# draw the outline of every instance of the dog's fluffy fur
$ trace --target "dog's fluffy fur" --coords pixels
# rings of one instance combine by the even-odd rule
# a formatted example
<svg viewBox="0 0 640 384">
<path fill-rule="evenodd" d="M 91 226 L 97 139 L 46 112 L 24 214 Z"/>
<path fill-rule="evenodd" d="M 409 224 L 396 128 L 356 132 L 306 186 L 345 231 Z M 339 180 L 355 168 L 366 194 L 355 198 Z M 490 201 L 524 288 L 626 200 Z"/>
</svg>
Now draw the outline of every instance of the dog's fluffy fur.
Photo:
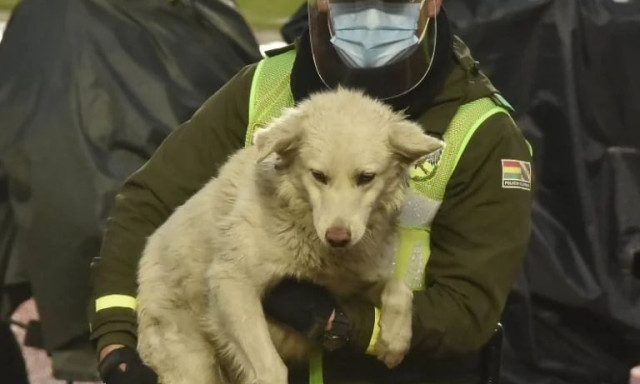
<svg viewBox="0 0 640 384">
<path fill-rule="evenodd" d="M 254 146 L 240 150 L 222 167 L 220 173 L 174 213 L 149 239 L 140 264 L 138 304 L 139 350 L 143 360 L 155 370 L 164 384 L 211 384 L 225 382 L 224 377 L 233 377 L 233 382 L 287 384 L 287 369 L 283 362 L 304 354 L 307 346 L 302 337 L 287 328 L 268 323 L 262 310 L 261 299 L 265 292 L 287 276 L 307 279 L 327 287 L 340 299 L 361 295 L 381 307 L 381 332 L 377 347 L 377 357 L 390 367 L 397 365 L 408 350 L 411 334 L 411 289 L 393 277 L 391 248 L 398 214 L 403 203 L 407 169 L 410 164 L 442 146 L 442 142 L 424 134 L 421 128 L 383 104 L 354 91 L 341 89 L 314 95 L 295 108 L 290 109 L 257 135 Z"/>
</svg>

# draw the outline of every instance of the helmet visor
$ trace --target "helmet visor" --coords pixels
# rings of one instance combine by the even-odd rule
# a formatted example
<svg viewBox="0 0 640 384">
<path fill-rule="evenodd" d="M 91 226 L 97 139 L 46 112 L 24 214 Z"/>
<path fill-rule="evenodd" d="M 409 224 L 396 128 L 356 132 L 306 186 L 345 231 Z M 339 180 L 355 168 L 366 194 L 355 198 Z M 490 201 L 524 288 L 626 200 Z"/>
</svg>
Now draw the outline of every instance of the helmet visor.
<svg viewBox="0 0 640 384">
<path fill-rule="evenodd" d="M 309 22 L 312 53 L 317 72 L 324 83 L 331 88 L 340 85 L 361 89 L 373 96 L 382 99 L 392 98 L 411 92 L 427 75 L 432 65 L 437 39 L 437 23 L 435 18 L 428 17 L 428 1 L 394 0 L 310 0 L 309 5 Z"/>
</svg>

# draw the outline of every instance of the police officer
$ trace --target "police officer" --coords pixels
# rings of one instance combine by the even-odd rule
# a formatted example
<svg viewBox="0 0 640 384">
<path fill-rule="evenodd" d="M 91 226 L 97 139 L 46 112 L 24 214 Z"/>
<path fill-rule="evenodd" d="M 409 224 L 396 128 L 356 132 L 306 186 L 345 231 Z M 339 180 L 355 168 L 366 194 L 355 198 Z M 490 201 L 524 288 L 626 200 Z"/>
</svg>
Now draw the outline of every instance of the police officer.
<svg viewBox="0 0 640 384">
<path fill-rule="evenodd" d="M 429 134 L 441 137 L 448 145 L 441 154 L 415 166 L 410 175 L 412 193 L 401 219 L 407 230 L 414 231 L 397 256 L 407 282 L 414 290 L 412 349 L 401 365 L 391 371 L 375 359 L 378 311 L 371 302 L 337 302 L 321 287 L 289 279 L 274 289 L 263 303 L 266 314 L 288 324 L 323 345 L 327 353 L 307 367 L 290 371 L 291 382 L 334 383 L 477 383 L 482 379 L 479 352 L 493 334 L 529 239 L 532 178 L 530 148 L 509 115 L 510 107 L 481 71 L 463 42 L 451 33 L 444 9 L 440 9 L 441 0 L 317 0 L 309 2 L 309 30 L 292 46 L 271 53 L 261 63 L 244 68 L 165 141 L 147 164 L 129 177 L 116 198 L 99 257 L 93 267 L 94 298 L 90 308 L 91 337 L 98 349 L 102 379 L 109 384 L 156 383 L 155 374 L 136 355 L 136 267 L 147 237 L 180 205 L 215 175 L 230 154 L 249 142 L 253 130 L 269 121 L 283 107 L 294 104 L 314 92 L 340 85 L 363 90 L 420 123 Z M 326 330 L 320 336 L 310 330 Z"/>
</svg>

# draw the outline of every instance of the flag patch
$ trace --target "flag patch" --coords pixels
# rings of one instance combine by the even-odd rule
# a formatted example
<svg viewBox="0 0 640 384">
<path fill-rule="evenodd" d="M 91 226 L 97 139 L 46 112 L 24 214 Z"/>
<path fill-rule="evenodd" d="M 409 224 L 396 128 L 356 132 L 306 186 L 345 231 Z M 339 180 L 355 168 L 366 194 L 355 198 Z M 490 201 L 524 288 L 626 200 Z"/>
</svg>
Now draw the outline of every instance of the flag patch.
<svg viewBox="0 0 640 384">
<path fill-rule="evenodd" d="M 529 162 L 509 159 L 502 159 L 502 188 L 514 188 L 518 189 L 531 190 L 531 166 Z"/>
</svg>

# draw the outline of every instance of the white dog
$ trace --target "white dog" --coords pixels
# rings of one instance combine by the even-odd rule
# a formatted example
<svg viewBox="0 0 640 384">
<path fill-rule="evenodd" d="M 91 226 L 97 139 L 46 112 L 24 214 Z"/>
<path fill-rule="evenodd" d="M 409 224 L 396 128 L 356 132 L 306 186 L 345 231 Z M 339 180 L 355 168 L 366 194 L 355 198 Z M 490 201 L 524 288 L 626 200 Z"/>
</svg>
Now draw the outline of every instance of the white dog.
<svg viewBox="0 0 640 384">
<path fill-rule="evenodd" d="M 261 305 L 261 296 L 285 277 L 291 276 L 310 280 L 326 287 L 340 299 L 360 295 L 381 307 L 381 333 L 376 347 L 377 357 L 391 368 L 401 362 L 410 345 L 412 292 L 403 282 L 393 277 L 393 242 L 397 218 L 403 204 L 408 168 L 413 162 L 442 147 L 442 142 L 423 133 L 422 129 L 385 105 L 358 92 L 340 89 L 315 95 L 285 113 L 257 135 L 255 145 L 238 151 L 221 169 L 219 174 L 182 206 L 149 238 L 139 269 L 139 350 L 143 360 L 155 370 L 164 384 L 208 384 L 224 382 L 223 375 L 246 383 L 287 384 L 287 368 L 283 361 L 304 353 L 306 345 L 301 336 L 286 328 L 267 324 Z"/>
</svg>

